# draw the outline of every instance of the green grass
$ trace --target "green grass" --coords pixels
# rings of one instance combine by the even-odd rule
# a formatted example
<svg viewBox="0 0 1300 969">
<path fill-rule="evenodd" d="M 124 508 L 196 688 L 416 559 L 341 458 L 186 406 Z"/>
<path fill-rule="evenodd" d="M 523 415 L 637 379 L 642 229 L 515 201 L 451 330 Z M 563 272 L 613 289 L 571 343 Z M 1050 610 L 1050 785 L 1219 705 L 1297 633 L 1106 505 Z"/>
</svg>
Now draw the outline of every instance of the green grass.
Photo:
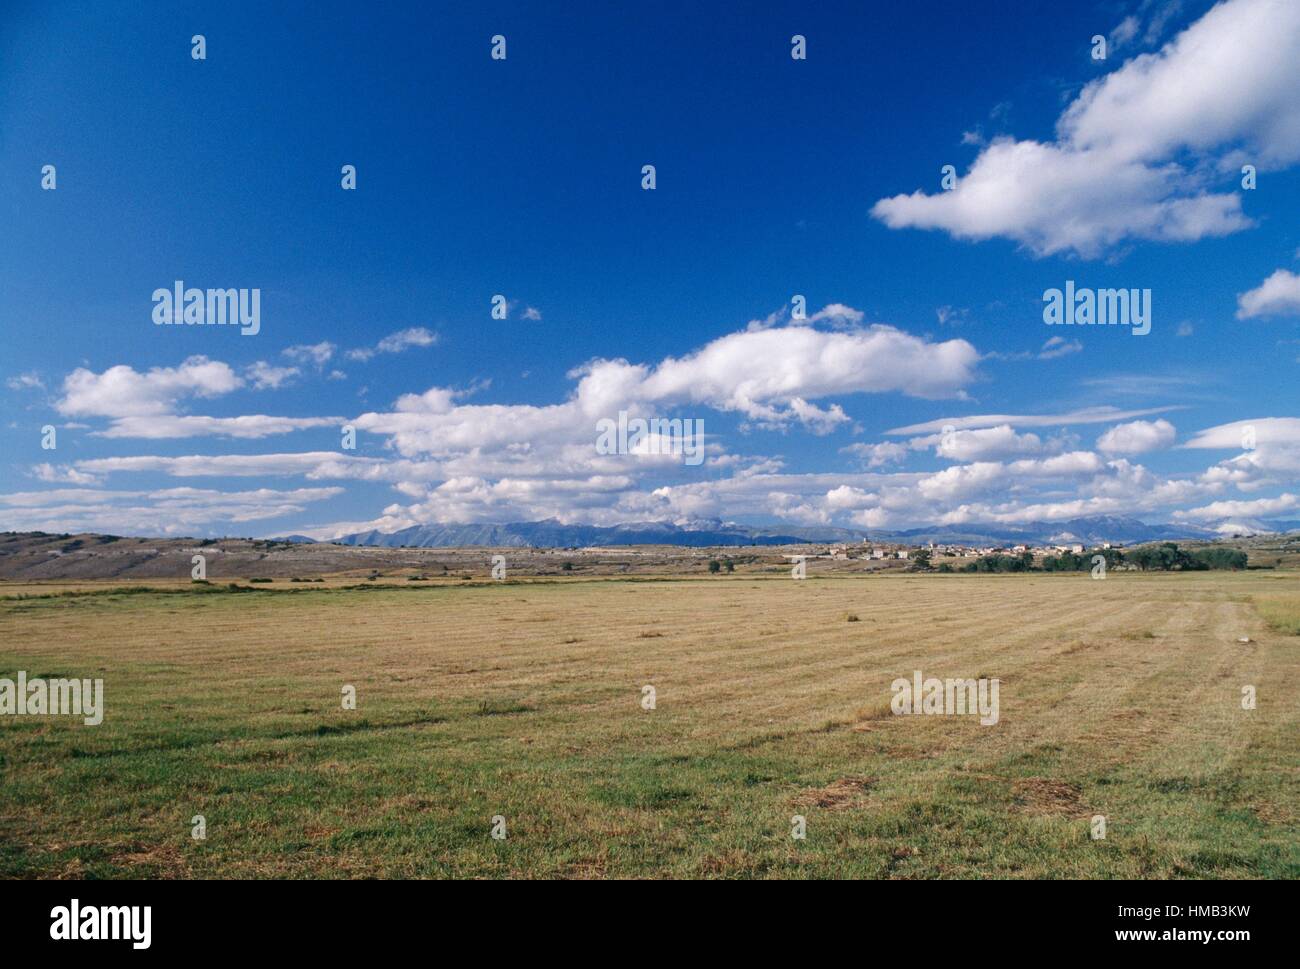
<svg viewBox="0 0 1300 969">
<path fill-rule="evenodd" d="M 167 594 L 77 596 L 0 601 L 0 671 L 104 677 L 107 713 L 100 728 L 66 718 L 0 718 L 0 877 L 414 877 L 1293 878 L 1300 876 L 1295 739 L 1300 722 L 1296 641 L 1270 629 L 1272 601 L 1294 611 L 1300 584 L 1287 574 L 1200 574 L 1146 577 L 914 576 L 810 582 L 713 577 L 707 581 L 565 582 L 219 595 L 201 587 Z M 936 674 L 1000 677 L 1002 721 L 989 729 L 957 717 L 892 717 L 888 683 L 918 668 Z M 1240 709 L 1240 685 L 1257 687 L 1258 709 Z M 1107 816 L 1107 840 L 1089 838 L 1092 815 Z M 207 840 L 189 838 L 194 815 L 207 818 Z M 807 818 L 807 840 L 790 838 L 793 815 Z M 507 840 L 489 837 L 494 815 L 507 818 Z M 343 686 L 355 686 L 358 709 L 341 709 Z M 644 684 L 656 686 L 656 709 L 641 708 Z"/>
</svg>

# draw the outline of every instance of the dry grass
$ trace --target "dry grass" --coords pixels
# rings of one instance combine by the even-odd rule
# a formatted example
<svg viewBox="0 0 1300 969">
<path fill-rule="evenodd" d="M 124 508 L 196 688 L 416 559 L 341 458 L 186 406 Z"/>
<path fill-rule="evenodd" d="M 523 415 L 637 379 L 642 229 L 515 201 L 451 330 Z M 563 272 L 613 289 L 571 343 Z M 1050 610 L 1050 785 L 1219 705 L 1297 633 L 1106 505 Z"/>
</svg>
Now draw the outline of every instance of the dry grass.
<svg viewBox="0 0 1300 969">
<path fill-rule="evenodd" d="M 76 877 L 532 876 L 549 877 L 1295 877 L 1300 874 L 1296 828 L 1300 653 L 1261 616 L 1300 603 L 1300 576 L 1281 572 L 1140 576 L 888 576 L 796 581 L 747 576 L 671 581 L 411 585 L 368 591 L 143 594 L 0 601 L 0 675 L 57 673 L 104 678 L 108 715 L 97 729 L 63 718 L 0 718 L 0 876 Z M 961 717 L 892 717 L 889 683 L 918 669 L 935 676 L 999 677 L 1002 720 L 991 728 Z M 1107 841 L 1089 840 L 1089 814 L 1108 816 Z M 807 841 L 789 839 L 791 814 L 807 815 Z M 207 817 L 207 841 L 188 837 L 194 814 Z M 1241 686 L 1257 687 L 1258 709 L 1241 710 Z M 492 816 L 508 818 L 507 840 L 489 838 Z M 356 686 L 358 710 L 341 709 L 342 686 Z M 642 709 L 642 686 L 655 686 L 655 710 Z"/>
<path fill-rule="evenodd" d="M 1300 636 L 1300 600 L 1294 597 L 1264 596 L 1256 598 L 1255 603 L 1260 614 L 1272 629 L 1287 635 Z"/>
</svg>

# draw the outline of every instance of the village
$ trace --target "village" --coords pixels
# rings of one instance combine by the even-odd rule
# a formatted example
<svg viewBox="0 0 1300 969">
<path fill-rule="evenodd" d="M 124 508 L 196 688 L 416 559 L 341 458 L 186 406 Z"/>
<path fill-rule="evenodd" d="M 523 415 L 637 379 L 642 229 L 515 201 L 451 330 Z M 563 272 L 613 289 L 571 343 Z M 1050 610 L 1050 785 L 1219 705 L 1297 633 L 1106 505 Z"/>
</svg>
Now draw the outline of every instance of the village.
<svg viewBox="0 0 1300 969">
<path fill-rule="evenodd" d="M 912 560 L 920 550 L 926 552 L 931 562 L 938 562 L 944 559 L 976 559 L 987 556 L 1002 555 L 1020 556 L 1026 553 L 1033 555 L 1036 564 L 1049 557 L 1068 553 L 1079 555 L 1090 549 L 1082 543 L 1075 542 L 1065 544 L 1034 546 L 1019 544 L 1007 546 L 983 545 L 968 545 L 957 543 L 927 543 L 921 546 L 892 543 L 882 543 L 865 540 L 861 543 L 844 543 L 827 545 L 821 552 L 810 553 L 808 557 L 836 560 L 866 559 L 875 561 Z M 1123 545 L 1106 542 L 1096 546 L 1097 550 L 1123 550 Z"/>
</svg>

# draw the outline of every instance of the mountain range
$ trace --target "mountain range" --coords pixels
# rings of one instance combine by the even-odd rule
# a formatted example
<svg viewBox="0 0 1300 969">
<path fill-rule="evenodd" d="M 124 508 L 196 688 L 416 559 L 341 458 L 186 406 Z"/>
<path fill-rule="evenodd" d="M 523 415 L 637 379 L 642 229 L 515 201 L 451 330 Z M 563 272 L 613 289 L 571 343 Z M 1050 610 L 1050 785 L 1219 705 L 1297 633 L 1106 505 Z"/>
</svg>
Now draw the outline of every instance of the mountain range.
<svg viewBox="0 0 1300 969">
<path fill-rule="evenodd" d="M 549 547 L 554 548 L 641 545 L 669 545 L 697 547 L 876 541 L 913 545 L 940 543 L 1005 546 L 1017 544 L 1038 545 L 1077 542 L 1089 545 L 1105 543 L 1126 544 L 1172 540 L 1210 540 L 1238 533 L 1300 530 L 1300 521 L 1231 524 L 1148 524 L 1133 518 L 1114 516 L 1091 516 L 1055 522 L 1030 522 L 1017 524 L 981 523 L 921 527 L 898 531 L 864 531 L 827 526 L 779 526 L 757 527 L 716 520 L 702 520 L 685 523 L 644 522 L 605 526 L 562 523 L 554 519 L 537 522 L 419 525 L 393 532 L 363 531 L 332 540 L 343 545 L 397 547 Z M 301 542 L 312 540 L 295 534 L 280 540 Z"/>
</svg>

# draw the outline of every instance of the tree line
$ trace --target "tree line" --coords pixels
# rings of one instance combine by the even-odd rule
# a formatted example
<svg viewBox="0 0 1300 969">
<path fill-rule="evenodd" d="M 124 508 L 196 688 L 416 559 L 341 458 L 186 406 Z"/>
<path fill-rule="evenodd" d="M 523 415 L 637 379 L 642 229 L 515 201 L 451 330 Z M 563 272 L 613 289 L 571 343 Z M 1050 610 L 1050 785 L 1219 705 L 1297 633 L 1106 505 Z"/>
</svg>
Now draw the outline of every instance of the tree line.
<svg viewBox="0 0 1300 969">
<path fill-rule="evenodd" d="M 1193 571 L 1246 569 L 1247 553 L 1237 549 L 1214 546 L 1187 551 L 1171 541 L 1134 548 L 1126 553 L 1117 549 L 1096 549 L 1082 553 L 1067 552 L 1045 557 L 1041 565 L 1035 565 L 1033 554 L 1027 551 L 1017 554 L 993 553 L 955 567 L 950 563 L 940 563 L 938 572 L 1077 572 L 1092 571 L 1094 556 L 1103 556 L 1108 571 L 1122 564 L 1129 564 L 1143 571 Z M 931 569 L 931 552 L 927 549 L 921 549 L 912 555 L 913 566 L 919 569 Z"/>
</svg>

